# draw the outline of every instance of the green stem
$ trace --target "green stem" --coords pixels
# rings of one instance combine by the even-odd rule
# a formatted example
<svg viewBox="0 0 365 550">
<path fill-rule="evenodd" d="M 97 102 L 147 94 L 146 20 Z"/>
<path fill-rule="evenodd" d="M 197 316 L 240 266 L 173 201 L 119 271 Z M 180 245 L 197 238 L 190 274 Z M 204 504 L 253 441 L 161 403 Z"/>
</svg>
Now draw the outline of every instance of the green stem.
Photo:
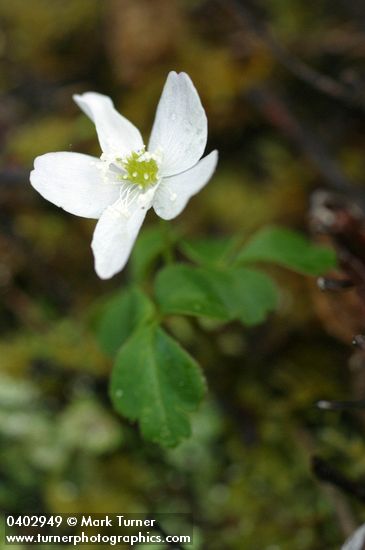
<svg viewBox="0 0 365 550">
<path fill-rule="evenodd" d="M 173 247 L 172 242 L 170 237 L 170 233 L 167 222 L 165 220 L 161 219 L 159 221 L 161 230 L 165 245 L 163 254 L 165 262 L 167 265 L 173 263 L 174 259 Z"/>
</svg>

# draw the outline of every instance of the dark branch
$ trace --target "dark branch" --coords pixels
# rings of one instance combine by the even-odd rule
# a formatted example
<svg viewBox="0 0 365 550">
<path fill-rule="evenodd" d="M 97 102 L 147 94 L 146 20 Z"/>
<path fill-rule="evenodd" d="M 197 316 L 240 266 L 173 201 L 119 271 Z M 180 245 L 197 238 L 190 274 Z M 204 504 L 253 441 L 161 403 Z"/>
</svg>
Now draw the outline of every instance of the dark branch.
<svg viewBox="0 0 365 550">
<path fill-rule="evenodd" d="M 363 98 L 360 93 L 350 88 L 343 83 L 319 72 L 305 63 L 283 47 L 273 36 L 266 24 L 258 20 L 257 18 L 247 6 L 247 3 L 240 2 L 237 0 L 219 0 L 220 4 L 227 10 L 228 9 L 234 18 L 255 32 L 255 33 L 269 49 L 276 60 L 298 78 L 311 86 L 321 92 L 355 107 L 365 110 L 365 103 Z"/>
<path fill-rule="evenodd" d="M 337 410 L 358 409 L 365 409 L 365 400 L 349 401 L 335 401 L 321 400 L 316 403 L 317 407 L 323 410 L 331 410 L 333 411 Z"/>
<path fill-rule="evenodd" d="M 291 140 L 307 157 L 318 170 L 324 179 L 331 188 L 350 197 L 365 205 L 363 191 L 358 189 L 348 180 L 338 164 L 331 157 L 326 146 L 320 139 L 312 129 L 300 122 L 298 120 L 288 106 L 277 94 L 265 89 L 256 89 L 250 91 L 246 96 L 264 117 L 267 121 L 280 131 L 285 136 Z"/>
<path fill-rule="evenodd" d="M 317 285 L 319 289 L 323 291 L 340 292 L 344 290 L 351 289 L 355 287 L 354 282 L 350 279 L 337 279 L 325 277 L 319 277 L 317 280 Z"/>
<path fill-rule="evenodd" d="M 311 463 L 312 471 L 317 478 L 321 481 L 332 485 L 340 489 L 347 494 L 365 503 L 365 485 L 359 483 L 349 479 L 323 459 L 317 456 L 314 456 Z"/>
</svg>

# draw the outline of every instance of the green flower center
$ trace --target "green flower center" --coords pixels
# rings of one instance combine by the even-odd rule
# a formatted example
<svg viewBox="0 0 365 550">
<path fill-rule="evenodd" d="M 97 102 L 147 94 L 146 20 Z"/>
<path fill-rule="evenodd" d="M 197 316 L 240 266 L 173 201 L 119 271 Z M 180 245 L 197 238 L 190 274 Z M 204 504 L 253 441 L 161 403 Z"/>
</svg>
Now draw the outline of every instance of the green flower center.
<svg viewBox="0 0 365 550">
<path fill-rule="evenodd" d="M 147 187 L 154 184 L 158 181 L 158 175 L 159 167 L 155 156 L 147 152 L 143 148 L 143 150 L 132 152 L 129 156 L 122 159 L 118 159 L 126 173 L 122 177 L 123 179 L 128 181 L 143 188 Z"/>
</svg>

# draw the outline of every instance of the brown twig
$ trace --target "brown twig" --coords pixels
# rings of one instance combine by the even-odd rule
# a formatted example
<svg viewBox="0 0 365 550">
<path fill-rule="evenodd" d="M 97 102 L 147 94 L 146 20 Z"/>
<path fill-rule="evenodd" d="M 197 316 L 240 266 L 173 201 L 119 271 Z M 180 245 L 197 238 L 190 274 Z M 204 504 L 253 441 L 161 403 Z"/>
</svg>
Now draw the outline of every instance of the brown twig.
<svg viewBox="0 0 365 550">
<path fill-rule="evenodd" d="M 365 409 L 365 400 L 349 401 L 335 401 L 321 400 L 316 403 L 317 407 L 323 410 L 329 410 L 336 411 L 340 410 L 359 409 Z"/>
<path fill-rule="evenodd" d="M 265 89 L 256 89 L 250 91 L 246 96 L 259 111 L 263 115 L 265 119 L 300 148 L 308 158 L 316 167 L 324 179 L 331 188 L 365 202 L 362 192 L 357 189 L 346 177 L 339 166 L 331 157 L 324 143 L 319 138 L 311 128 L 305 127 L 303 123 L 300 123 L 288 106 L 277 94 Z"/>
<path fill-rule="evenodd" d="M 347 494 L 362 502 L 365 502 L 365 485 L 349 479 L 341 472 L 335 468 L 322 458 L 315 455 L 312 459 L 312 471 L 317 478 L 322 481 L 330 484 L 340 489 Z"/>
<path fill-rule="evenodd" d="M 363 97 L 356 91 L 347 86 L 343 83 L 323 74 L 311 67 L 287 50 L 275 39 L 266 23 L 261 22 L 258 19 L 247 6 L 247 2 L 240 2 L 237 0 L 218 0 L 221 6 L 232 15 L 234 19 L 252 30 L 269 49 L 273 57 L 299 79 L 310 85 L 315 89 L 338 100 L 342 101 L 353 107 L 360 108 L 365 110 L 365 103 Z"/>
</svg>

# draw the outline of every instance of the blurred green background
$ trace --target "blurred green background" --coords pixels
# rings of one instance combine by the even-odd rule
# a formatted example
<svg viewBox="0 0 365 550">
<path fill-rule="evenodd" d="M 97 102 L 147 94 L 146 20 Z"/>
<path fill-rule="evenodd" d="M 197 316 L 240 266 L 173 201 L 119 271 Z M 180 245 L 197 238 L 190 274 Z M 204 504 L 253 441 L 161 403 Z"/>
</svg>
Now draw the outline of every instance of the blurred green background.
<svg viewBox="0 0 365 550">
<path fill-rule="evenodd" d="M 340 316 L 334 317 L 330 299 L 320 295 L 313 280 L 278 269 L 272 271 L 281 288 L 280 310 L 259 328 L 205 326 L 208 336 L 184 318 L 170 318 L 168 328 L 202 364 L 210 387 L 209 397 L 192 419 L 194 436 L 174 450 L 164 450 L 142 440 L 136 428 L 113 413 L 106 388 L 112 362 L 98 348 L 95 330 L 99 308 L 111 292 L 127 283 L 128 269 L 107 283 L 94 274 L 90 244 L 94 222 L 74 217 L 44 201 L 31 187 L 28 180 L 34 156 L 58 149 L 100 155 L 93 124 L 74 105 L 71 94 L 94 90 L 111 96 L 119 110 L 148 135 L 167 71 L 187 71 L 198 89 L 210 123 L 208 150 L 219 148 L 221 162 L 212 181 L 173 224 L 190 236 L 248 234 L 272 221 L 306 231 L 310 192 L 322 186 L 336 187 L 341 177 L 356 188 L 365 178 L 365 118 L 360 99 L 365 77 L 365 11 L 361 1 L 277 0 L 244 2 L 189 0 L 0 0 L 0 131 L 1 153 L 0 184 L 0 508 L 3 513 L 138 512 L 189 511 L 195 515 L 195 548 L 245 550 L 335 550 L 364 518 L 364 506 L 332 486 L 320 483 L 311 472 L 311 457 L 319 454 L 355 480 L 365 479 L 364 418 L 345 412 L 322 412 L 313 405 L 319 399 L 347 399 L 357 394 L 357 371 L 348 367 L 352 332 L 362 327 L 356 316 L 356 298 L 350 293 L 342 300 Z M 291 55 L 339 84 L 339 93 L 328 93 L 290 65 Z M 146 224 L 157 223 L 151 214 Z M 272 33 L 262 29 L 267 21 Z"/>
</svg>

